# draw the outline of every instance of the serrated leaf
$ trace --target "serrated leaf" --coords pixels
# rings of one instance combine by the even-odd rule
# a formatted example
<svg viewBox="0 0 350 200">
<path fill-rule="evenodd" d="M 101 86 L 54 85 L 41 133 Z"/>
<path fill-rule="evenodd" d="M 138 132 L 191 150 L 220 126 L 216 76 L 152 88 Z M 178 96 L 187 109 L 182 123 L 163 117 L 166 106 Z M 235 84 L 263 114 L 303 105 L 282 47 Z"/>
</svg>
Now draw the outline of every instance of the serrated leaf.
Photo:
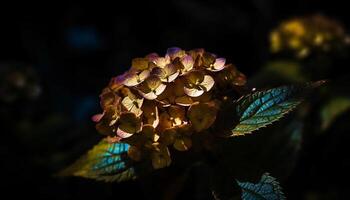
<svg viewBox="0 0 350 200">
<path fill-rule="evenodd" d="M 278 120 L 286 114 L 292 110 L 301 102 L 302 98 L 302 94 L 308 89 L 319 85 L 322 82 L 317 82 L 312 84 L 307 84 L 303 86 L 284 86 L 271 89 L 263 91 L 254 92 L 245 96 L 244 96 L 237 101 L 236 111 L 238 118 L 238 122 L 236 126 L 232 131 L 232 136 L 236 136 L 248 134 L 252 132 L 268 125 Z"/>
<path fill-rule="evenodd" d="M 239 186 L 241 187 L 242 191 L 242 197 L 241 195 L 242 200 L 284 200 L 286 199 L 279 184 L 274 177 L 270 176 L 269 173 L 264 173 L 266 174 L 263 174 L 260 181 L 256 184 L 248 182 L 241 182 L 237 180 L 236 180 Z"/>
<path fill-rule="evenodd" d="M 330 127 L 330 126 L 336 119 L 339 116 L 343 113 L 350 109 L 350 98 L 348 97 L 343 97 L 339 96 L 341 97 L 335 97 L 333 98 L 328 102 L 326 104 L 322 109 L 321 112 L 322 126 L 321 126 L 323 130 L 325 130 Z"/>
<path fill-rule="evenodd" d="M 115 181 L 118 182 L 129 180 L 136 178 L 132 160 L 127 157 L 127 152 L 129 148 L 129 145 L 125 143 L 109 143 L 103 139 L 96 145 L 86 154 L 79 159 L 73 164 L 69 167 L 61 172 L 59 175 L 64 176 L 76 176 L 111 182 Z"/>
</svg>

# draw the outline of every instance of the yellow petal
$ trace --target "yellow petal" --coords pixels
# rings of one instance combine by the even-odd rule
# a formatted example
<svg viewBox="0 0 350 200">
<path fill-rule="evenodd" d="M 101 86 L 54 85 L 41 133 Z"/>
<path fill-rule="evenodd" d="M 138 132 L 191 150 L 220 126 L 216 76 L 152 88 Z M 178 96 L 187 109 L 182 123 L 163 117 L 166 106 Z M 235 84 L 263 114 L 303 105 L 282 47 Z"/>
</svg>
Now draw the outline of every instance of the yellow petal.
<svg viewBox="0 0 350 200">
<path fill-rule="evenodd" d="M 187 85 L 192 85 L 190 84 L 197 85 L 199 83 L 203 82 L 204 76 L 203 72 L 201 71 L 195 70 L 197 71 L 192 71 L 186 75 Z"/>
<path fill-rule="evenodd" d="M 211 76 L 207 75 L 205 75 L 203 80 L 201 84 L 200 85 L 204 87 L 206 91 L 206 92 L 210 90 L 214 85 L 215 81 L 214 80 Z"/>
<path fill-rule="evenodd" d="M 132 68 L 139 70 L 144 70 L 148 69 L 148 65 L 149 61 L 147 58 L 134 58 L 132 61 Z"/>
<path fill-rule="evenodd" d="M 174 142 L 176 137 L 177 131 L 176 133 L 176 128 L 172 127 L 174 128 L 169 128 L 165 130 L 162 132 L 159 140 L 161 144 L 168 146 L 168 145 L 172 145 Z"/>
<path fill-rule="evenodd" d="M 155 90 L 155 94 L 158 96 L 159 95 L 166 89 L 166 85 L 164 84 L 162 84 L 158 86 Z"/>
<path fill-rule="evenodd" d="M 186 94 L 191 97 L 196 97 L 201 96 L 204 92 L 205 91 L 199 88 L 192 88 L 184 87 L 184 90 L 185 94 Z"/>
<path fill-rule="evenodd" d="M 183 97 L 178 97 L 175 99 L 175 103 L 178 105 L 185 106 L 189 106 L 194 103 L 194 102 L 191 97 L 187 96 L 181 96 Z"/>
<path fill-rule="evenodd" d="M 158 77 L 154 75 L 151 76 L 147 78 L 149 79 L 146 80 L 146 84 L 148 88 L 152 91 L 159 87 L 162 83 L 159 77 Z"/>
<path fill-rule="evenodd" d="M 188 111 L 188 117 L 194 129 L 198 132 L 202 131 L 210 127 L 215 121 L 217 112 L 217 108 L 212 105 L 211 105 L 208 103 L 199 103 L 191 106 Z"/>
<path fill-rule="evenodd" d="M 168 109 L 169 117 L 170 115 L 170 120 L 171 120 L 173 124 L 171 125 L 175 126 L 183 124 L 183 123 L 185 120 L 185 109 L 183 107 L 177 106 L 170 106 Z"/>
<path fill-rule="evenodd" d="M 186 137 L 184 137 L 176 139 L 173 145 L 175 149 L 177 149 L 179 151 L 186 151 L 190 149 L 192 145 L 192 140 L 190 138 Z"/>
<path fill-rule="evenodd" d="M 123 83 L 124 85 L 130 87 L 138 85 L 144 81 L 150 74 L 150 71 L 148 70 L 143 70 L 143 71 L 135 73 L 129 73 L 128 76 L 127 74 Z"/>
<path fill-rule="evenodd" d="M 121 134 L 125 134 L 123 132 L 125 132 L 131 134 L 133 134 L 139 132 L 141 129 L 142 123 L 140 119 L 133 113 L 130 112 L 124 113 L 120 116 L 119 123 L 118 131 L 119 129 Z M 121 131 L 123 131 L 122 133 Z M 123 138 L 125 138 L 124 136 Z"/>
<path fill-rule="evenodd" d="M 153 100 L 157 98 L 157 95 L 152 91 L 148 93 L 144 93 L 140 91 L 140 93 L 144 98 L 149 100 Z"/>
<path fill-rule="evenodd" d="M 154 60 L 154 63 L 158 66 L 162 68 L 163 68 L 168 64 L 170 63 L 170 58 L 167 54 L 165 57 L 159 57 Z"/>
<path fill-rule="evenodd" d="M 208 68 L 209 67 L 215 62 L 215 56 L 212 54 L 207 52 L 206 51 L 203 55 L 202 59 L 203 63 L 204 66 Z"/>
<path fill-rule="evenodd" d="M 157 127 L 159 123 L 159 117 L 158 108 L 156 104 L 152 101 L 146 101 L 143 105 L 142 109 L 144 113 L 145 123 L 154 126 L 152 127 Z"/>
<path fill-rule="evenodd" d="M 171 163 L 170 153 L 167 147 L 160 147 L 160 152 L 153 152 L 151 156 L 152 160 L 152 164 L 154 169 L 158 169 L 166 167 L 170 165 Z"/>
<path fill-rule="evenodd" d="M 142 98 L 138 98 L 134 96 L 128 95 L 130 96 L 126 96 L 122 101 L 122 104 L 125 108 L 128 111 L 136 114 L 136 116 L 140 116 L 142 114 L 142 110 L 140 109 L 143 103 L 144 99 Z"/>
<path fill-rule="evenodd" d="M 119 104 L 119 103 L 121 99 L 121 98 L 114 93 L 115 92 L 108 90 L 110 91 L 104 92 L 100 95 L 100 104 L 102 108 L 102 109 L 106 109 L 109 106 Z"/>
</svg>

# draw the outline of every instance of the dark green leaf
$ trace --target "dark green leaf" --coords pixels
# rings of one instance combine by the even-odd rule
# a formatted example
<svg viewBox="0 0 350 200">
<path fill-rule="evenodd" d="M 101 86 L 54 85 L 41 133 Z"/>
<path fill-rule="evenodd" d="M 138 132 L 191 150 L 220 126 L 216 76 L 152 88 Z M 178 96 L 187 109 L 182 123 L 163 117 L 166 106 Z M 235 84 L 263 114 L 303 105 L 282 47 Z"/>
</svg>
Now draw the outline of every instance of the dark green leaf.
<svg viewBox="0 0 350 200">
<path fill-rule="evenodd" d="M 321 112 L 322 124 L 322 129 L 324 130 L 328 128 L 335 120 L 335 119 L 343 113 L 350 109 L 350 98 L 348 97 L 343 97 L 339 96 L 341 97 L 336 97 L 332 98 L 328 103 L 327 101 L 326 105 L 322 108 Z"/>
<path fill-rule="evenodd" d="M 238 185 L 241 187 L 242 191 L 242 199 L 245 200 L 282 200 L 286 199 L 279 184 L 274 177 L 271 177 L 268 173 L 264 173 L 266 174 L 263 174 L 260 181 L 256 184 L 248 182 L 240 182 L 237 180 Z"/>
<path fill-rule="evenodd" d="M 104 140 L 103 140 L 91 149 L 87 154 L 83 156 L 73 164 L 65 170 L 58 175 L 67 176 L 77 176 L 110 182 L 114 181 L 119 182 L 128 180 L 136 178 L 135 172 L 133 166 L 133 161 L 128 158 L 127 153 L 129 145 L 125 143 L 115 143 L 111 144 Z"/>
</svg>

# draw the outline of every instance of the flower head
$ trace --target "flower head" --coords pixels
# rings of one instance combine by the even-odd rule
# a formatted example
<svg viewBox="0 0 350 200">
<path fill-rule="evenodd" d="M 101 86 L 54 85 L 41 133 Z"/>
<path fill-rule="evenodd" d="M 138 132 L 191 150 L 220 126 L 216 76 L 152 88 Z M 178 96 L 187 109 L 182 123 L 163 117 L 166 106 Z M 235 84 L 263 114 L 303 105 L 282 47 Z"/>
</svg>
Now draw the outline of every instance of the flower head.
<svg viewBox="0 0 350 200">
<path fill-rule="evenodd" d="M 100 102 L 103 113 L 93 116 L 98 132 L 107 136 L 107 142 L 124 142 L 129 144 L 128 156 L 135 161 L 139 161 L 143 159 L 150 159 L 154 168 L 161 168 L 171 165 L 171 153 L 173 149 L 180 151 L 188 151 L 195 145 L 194 138 L 210 136 L 210 128 L 215 122 L 223 95 L 223 88 L 241 86 L 245 84 L 245 76 L 241 73 L 231 64 L 227 64 L 225 59 L 199 49 L 188 51 L 175 47 L 168 49 L 166 55 L 162 57 L 154 53 L 150 54 L 143 58 L 133 58 L 131 69 L 122 75 L 113 78 L 100 96 Z"/>
</svg>

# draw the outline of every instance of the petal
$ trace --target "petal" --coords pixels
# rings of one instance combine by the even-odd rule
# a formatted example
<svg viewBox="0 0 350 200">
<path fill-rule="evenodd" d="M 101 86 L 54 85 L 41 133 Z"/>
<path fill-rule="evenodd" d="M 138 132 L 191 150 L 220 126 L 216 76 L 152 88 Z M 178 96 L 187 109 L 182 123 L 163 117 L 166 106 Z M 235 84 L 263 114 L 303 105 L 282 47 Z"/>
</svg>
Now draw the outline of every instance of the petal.
<svg viewBox="0 0 350 200">
<path fill-rule="evenodd" d="M 165 130 L 164 129 L 164 133 L 163 131 L 159 140 L 161 142 L 159 143 L 166 145 L 166 146 L 171 145 L 174 143 L 176 136 L 177 135 L 176 128 L 169 128 Z"/>
<path fill-rule="evenodd" d="M 193 60 L 192 56 L 188 55 L 189 56 L 185 56 L 181 61 L 183 66 L 184 66 L 184 70 L 183 68 L 182 73 L 188 72 L 188 71 L 192 70 L 194 64 L 194 60 Z"/>
<path fill-rule="evenodd" d="M 122 83 L 126 86 L 130 87 L 135 86 L 141 83 L 143 81 L 139 80 L 139 79 L 138 75 L 134 73 L 132 74 L 130 74 L 126 75 L 125 79 L 126 80 Z"/>
<path fill-rule="evenodd" d="M 142 154 L 140 150 L 139 148 L 138 150 L 138 148 L 134 146 L 130 146 L 127 153 L 130 158 L 135 161 L 140 161 L 142 156 Z"/>
<path fill-rule="evenodd" d="M 158 77 L 154 75 L 153 75 L 149 77 L 148 77 L 146 81 L 146 84 L 149 89 L 153 91 L 154 90 L 158 88 L 162 83 L 159 77 Z"/>
<path fill-rule="evenodd" d="M 207 52 L 206 51 L 203 55 L 202 59 L 203 63 L 204 66 L 208 68 L 209 67 L 214 63 L 216 58 L 215 57 L 213 54 Z"/>
<path fill-rule="evenodd" d="M 114 77 L 110 80 L 109 87 L 114 91 L 118 90 L 121 86 L 122 87 L 123 84 L 126 78 L 127 74 L 127 72 L 124 73 L 124 74 Z"/>
<path fill-rule="evenodd" d="M 199 89 L 195 88 L 192 88 L 184 87 L 184 90 L 185 94 L 186 94 L 191 97 L 196 97 L 201 96 L 204 92 L 204 90 Z"/>
<path fill-rule="evenodd" d="M 132 136 L 133 134 L 134 133 L 129 133 L 120 129 L 119 127 L 116 132 L 117 135 L 122 138 L 128 138 Z"/>
<path fill-rule="evenodd" d="M 110 143 L 115 143 L 119 142 L 122 138 L 118 136 L 107 136 L 106 139 L 107 142 Z"/>
<path fill-rule="evenodd" d="M 175 149 L 177 149 L 179 151 L 186 151 L 190 149 L 192 145 L 192 143 L 191 139 L 187 137 L 183 137 L 183 138 L 176 139 L 173 145 Z"/>
<path fill-rule="evenodd" d="M 164 112 L 160 114 L 160 121 L 158 126 L 157 129 L 160 132 L 162 132 L 168 128 L 171 128 L 172 127 L 172 123 L 170 119 L 170 115 L 166 112 Z"/>
<path fill-rule="evenodd" d="M 152 91 L 148 93 L 143 93 L 141 90 L 140 93 L 145 99 L 152 100 L 156 99 L 158 96 Z"/>
<path fill-rule="evenodd" d="M 135 113 L 138 117 L 142 112 L 142 110 L 140 109 L 143 103 L 143 100 L 145 99 L 141 98 L 131 97 L 131 93 L 130 95 L 125 97 L 122 101 L 122 105 L 124 106 L 127 111 Z M 131 99 L 134 98 L 136 99 Z"/>
<path fill-rule="evenodd" d="M 179 73 L 177 68 L 176 66 L 172 64 L 168 64 L 165 68 L 164 66 L 164 71 L 166 75 L 166 80 L 167 78 L 166 82 L 171 82 L 176 79 Z"/>
<path fill-rule="evenodd" d="M 177 126 L 183 124 L 183 123 L 185 120 L 185 108 L 180 106 L 171 106 L 168 108 L 168 112 L 172 120 L 173 126 Z"/>
<path fill-rule="evenodd" d="M 114 133 L 114 128 L 113 126 L 109 126 L 109 125 L 101 121 L 98 123 L 97 123 L 95 127 L 96 127 L 96 129 L 100 134 L 105 135 L 113 135 Z"/>
<path fill-rule="evenodd" d="M 101 113 L 100 114 L 96 114 L 91 117 L 93 118 L 91 118 L 93 122 L 99 122 L 103 116 L 105 114 Z"/>
<path fill-rule="evenodd" d="M 152 160 L 152 165 L 154 169 L 158 169 L 166 167 L 170 165 L 171 163 L 170 153 L 167 147 L 160 147 L 160 152 L 153 152 L 151 156 Z"/>
<path fill-rule="evenodd" d="M 196 70 L 197 71 L 192 71 L 185 76 L 187 81 L 186 85 L 187 84 L 193 84 L 195 85 L 199 83 L 203 82 L 204 78 L 204 73 L 202 71 Z"/>
<path fill-rule="evenodd" d="M 207 91 L 208 91 L 213 87 L 215 82 L 213 78 L 211 76 L 207 75 L 205 75 L 203 81 L 200 85 L 204 87 L 206 90 Z"/>
<path fill-rule="evenodd" d="M 186 96 L 180 96 L 182 97 L 178 97 L 175 99 L 175 103 L 178 105 L 185 106 L 189 106 L 194 103 L 192 99 L 190 98 L 192 97 Z"/>
<path fill-rule="evenodd" d="M 217 108 L 214 106 L 207 103 L 200 103 L 192 105 L 189 109 L 187 115 L 195 131 L 200 132 L 210 127 L 215 121 L 217 112 Z"/>
<path fill-rule="evenodd" d="M 168 48 L 167 51 L 167 55 L 173 60 L 178 57 L 180 58 L 184 56 L 185 55 L 185 51 L 184 51 L 181 49 L 177 47 L 170 47 L 172 48 Z"/>
<path fill-rule="evenodd" d="M 225 58 L 217 58 L 215 62 L 210 69 L 209 67 L 208 70 L 213 71 L 215 72 L 220 71 L 223 69 L 224 69 L 226 60 Z"/>
<path fill-rule="evenodd" d="M 161 92 L 162 94 L 165 89 L 166 89 L 166 85 L 164 84 L 162 84 L 158 86 L 159 87 L 155 89 L 155 93 L 157 96 L 161 94 Z"/>
<path fill-rule="evenodd" d="M 117 96 L 114 92 L 109 90 L 110 91 L 104 92 L 100 95 L 100 104 L 103 109 L 105 109 L 110 106 L 112 105 L 116 105 L 119 104 L 120 100 L 121 100 L 119 96 Z"/>
<path fill-rule="evenodd" d="M 146 101 L 146 102 L 142 108 L 142 109 L 144 113 L 145 123 L 148 124 L 152 125 L 153 127 L 157 127 L 157 126 L 159 123 L 159 119 L 158 108 L 155 103 L 150 101 Z"/>
<path fill-rule="evenodd" d="M 153 126 L 149 125 L 144 125 L 142 129 L 142 130 L 141 134 L 146 138 L 153 143 L 154 142 L 158 142 L 156 141 L 160 138 L 159 137 L 155 132 L 155 130 Z"/>
<path fill-rule="evenodd" d="M 147 58 L 134 58 L 132 61 L 132 68 L 139 70 L 144 70 L 148 69 L 148 65 L 149 61 Z"/>
<path fill-rule="evenodd" d="M 167 77 L 167 73 L 166 72 L 163 68 L 158 67 L 154 67 L 156 68 L 153 68 L 151 74 L 157 76 L 161 79 L 165 79 Z"/>
<path fill-rule="evenodd" d="M 167 54 L 165 57 L 159 57 L 155 59 L 154 63 L 158 66 L 162 68 L 163 68 L 168 64 L 170 63 L 170 58 Z"/>
<path fill-rule="evenodd" d="M 173 74 L 169 76 L 168 75 L 166 82 L 172 82 L 179 76 L 179 72 L 177 72 Z"/>
<path fill-rule="evenodd" d="M 159 57 L 157 53 L 150 53 L 152 54 L 149 54 L 145 57 L 151 62 L 153 62 Z"/>
<path fill-rule="evenodd" d="M 142 127 L 142 123 L 140 119 L 133 113 L 129 112 L 125 113 L 124 113 L 120 116 L 119 123 L 119 129 L 124 132 L 131 134 L 136 133 L 140 131 Z"/>
<path fill-rule="evenodd" d="M 147 78 L 150 76 L 150 71 L 148 70 L 144 70 L 137 76 L 139 76 L 139 80 L 142 82 Z"/>
</svg>

